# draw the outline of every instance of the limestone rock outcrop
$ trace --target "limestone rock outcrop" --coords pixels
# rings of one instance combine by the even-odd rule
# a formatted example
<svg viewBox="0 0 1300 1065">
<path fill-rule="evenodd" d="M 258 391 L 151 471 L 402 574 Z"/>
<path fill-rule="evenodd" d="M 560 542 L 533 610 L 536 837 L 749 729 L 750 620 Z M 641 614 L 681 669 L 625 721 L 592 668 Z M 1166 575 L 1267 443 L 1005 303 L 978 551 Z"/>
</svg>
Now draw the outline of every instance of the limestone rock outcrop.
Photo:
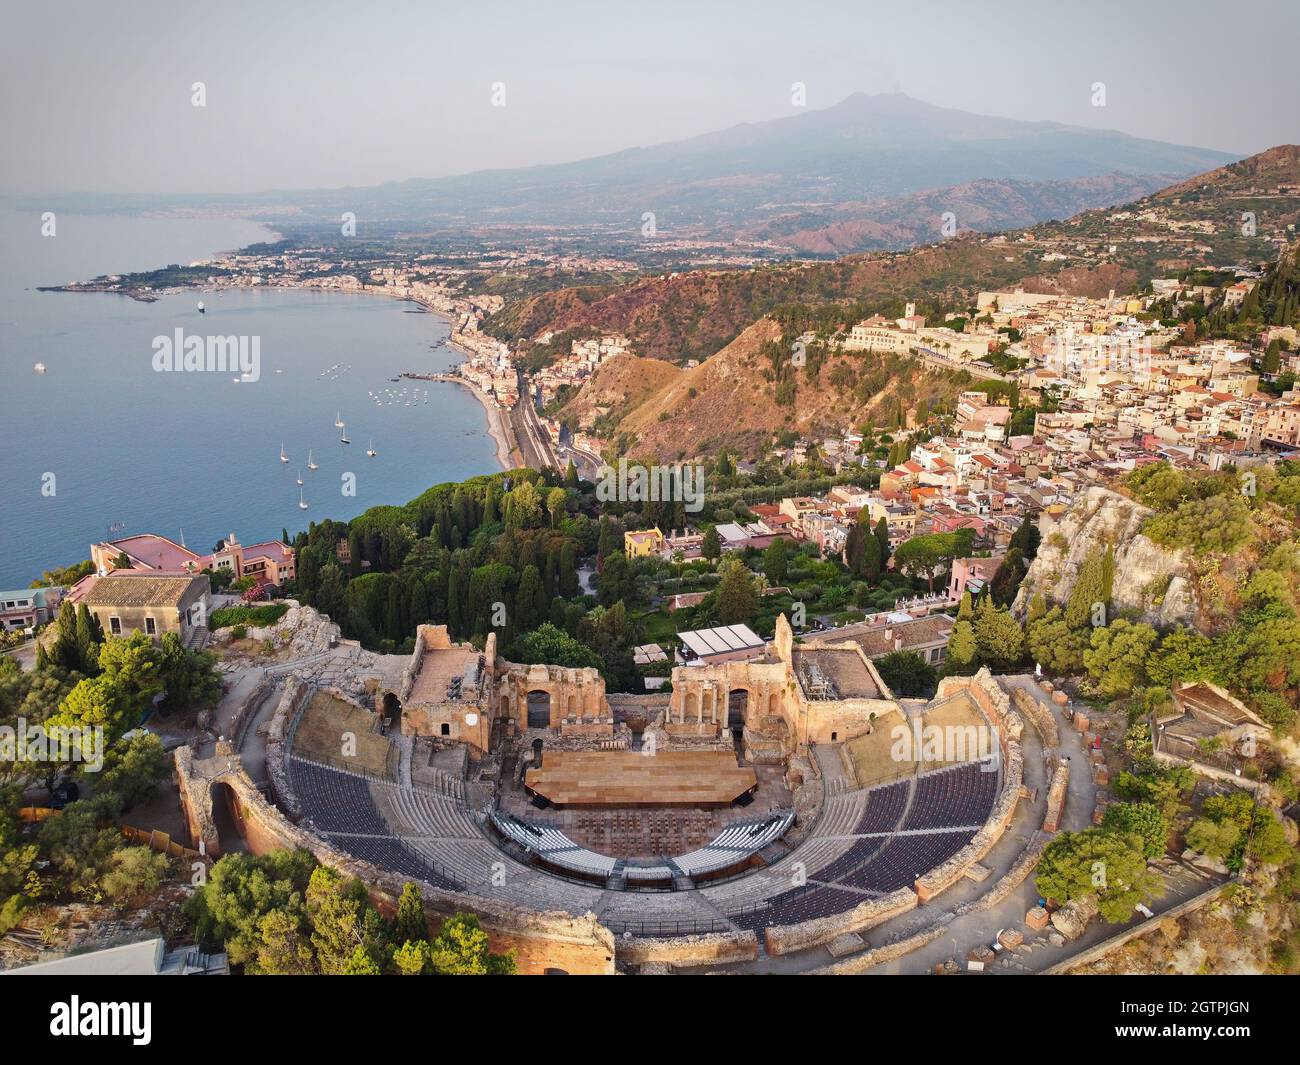
<svg viewBox="0 0 1300 1065">
<path fill-rule="evenodd" d="M 1115 562 L 1111 602 L 1115 611 L 1139 613 L 1144 621 L 1157 626 L 1192 625 L 1196 614 L 1193 577 L 1183 554 L 1162 547 L 1138 531 L 1154 511 L 1103 487 L 1092 487 L 1082 494 L 1056 522 L 1044 525 L 1042 540 L 1012 609 L 1023 619 L 1032 596 L 1041 594 L 1051 604 L 1065 603 L 1086 561 L 1096 553 L 1112 548 Z"/>
</svg>

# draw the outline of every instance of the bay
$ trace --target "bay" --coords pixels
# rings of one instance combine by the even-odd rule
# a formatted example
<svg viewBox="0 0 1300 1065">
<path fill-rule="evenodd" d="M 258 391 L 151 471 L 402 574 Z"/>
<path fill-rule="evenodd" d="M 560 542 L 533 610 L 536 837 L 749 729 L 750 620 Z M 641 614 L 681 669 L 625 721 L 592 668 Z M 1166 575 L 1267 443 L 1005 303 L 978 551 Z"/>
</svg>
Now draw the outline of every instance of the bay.
<svg viewBox="0 0 1300 1065">
<path fill-rule="evenodd" d="M 305 528 L 310 520 L 351 518 L 372 505 L 404 503 L 434 484 L 497 470 L 495 450 L 481 403 L 459 385 L 391 379 L 404 371 L 439 372 L 461 360 L 445 343 L 449 324 L 409 303 L 373 296 L 270 288 L 174 293 L 147 304 L 114 294 L 38 292 L 36 286 L 201 259 L 272 235 L 242 220 L 59 215 L 56 237 L 41 237 L 39 214 L 0 211 L 0 426 L 0 589 L 24 587 L 45 569 L 85 559 L 92 541 L 149 531 L 180 539 L 202 553 L 233 531 L 246 544 Z M 156 372 L 153 341 L 180 328 L 184 334 L 257 337 L 260 350 L 260 380 L 236 382 L 231 372 Z M 340 443 L 336 414 L 345 422 L 350 445 Z M 299 475 L 308 509 L 299 510 Z M 355 479 L 355 495 L 346 495 L 349 474 Z M 320 469 L 307 470 L 308 450 Z M 371 439 L 378 456 L 366 457 Z"/>
</svg>

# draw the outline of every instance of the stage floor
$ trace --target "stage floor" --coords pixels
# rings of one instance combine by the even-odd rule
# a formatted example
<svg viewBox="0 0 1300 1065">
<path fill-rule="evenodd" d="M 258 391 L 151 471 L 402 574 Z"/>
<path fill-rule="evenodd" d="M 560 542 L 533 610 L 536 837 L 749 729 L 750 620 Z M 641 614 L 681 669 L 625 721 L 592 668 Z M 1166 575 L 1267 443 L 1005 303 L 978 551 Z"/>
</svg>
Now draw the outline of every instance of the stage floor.
<svg viewBox="0 0 1300 1065">
<path fill-rule="evenodd" d="M 525 778 L 526 786 L 561 807 L 691 806 L 700 807 L 727 805 L 755 786 L 758 780 L 753 768 L 738 766 L 733 753 L 722 751 L 661 751 L 650 757 L 634 751 L 587 751 L 579 752 L 545 751 L 541 769 L 528 769 Z"/>
</svg>

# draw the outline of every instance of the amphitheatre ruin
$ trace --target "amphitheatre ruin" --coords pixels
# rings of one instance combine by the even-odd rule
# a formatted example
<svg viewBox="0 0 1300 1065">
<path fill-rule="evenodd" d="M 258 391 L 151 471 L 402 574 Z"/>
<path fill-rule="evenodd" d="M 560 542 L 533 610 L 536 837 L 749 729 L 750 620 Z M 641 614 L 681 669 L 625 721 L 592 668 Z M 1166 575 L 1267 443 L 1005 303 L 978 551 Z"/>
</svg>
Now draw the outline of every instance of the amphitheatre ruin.
<svg viewBox="0 0 1300 1065">
<path fill-rule="evenodd" d="M 786 956 L 795 970 L 850 964 L 868 930 L 887 927 L 892 939 L 924 929 L 930 913 L 989 907 L 1023 884 L 1062 813 L 1068 763 L 1060 754 L 1052 708 L 1041 690 L 987 674 L 945 678 L 932 701 L 896 699 L 860 645 L 833 633 L 798 640 L 783 616 L 761 660 L 675 668 L 669 694 L 608 694 L 597 670 L 511 663 L 498 656 L 493 635 L 482 650 L 451 641 L 444 626 L 421 626 L 411 657 L 354 655 L 343 674 L 287 670 L 266 731 L 265 785 L 255 785 L 234 743 L 223 739 L 206 759 L 184 746 L 175 755 L 182 807 L 193 839 L 209 854 L 305 846 L 323 862 L 363 878 L 380 908 L 391 907 L 406 881 L 420 885 L 431 925 L 457 910 L 477 913 L 498 946 L 515 950 L 521 973 L 647 972 L 716 967 Z"/>
</svg>

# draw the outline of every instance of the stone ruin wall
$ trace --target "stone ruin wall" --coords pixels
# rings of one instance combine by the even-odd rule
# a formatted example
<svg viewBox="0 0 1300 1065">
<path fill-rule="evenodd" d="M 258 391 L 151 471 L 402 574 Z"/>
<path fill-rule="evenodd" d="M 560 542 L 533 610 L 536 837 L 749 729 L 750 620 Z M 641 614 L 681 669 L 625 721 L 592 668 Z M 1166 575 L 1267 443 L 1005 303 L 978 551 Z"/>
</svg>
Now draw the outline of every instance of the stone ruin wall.
<svg viewBox="0 0 1300 1065">
<path fill-rule="evenodd" d="M 773 925 L 765 928 L 765 941 L 767 952 L 773 955 L 782 955 L 822 945 L 845 933 L 862 932 L 916 908 L 918 904 L 918 897 L 912 889 L 904 887 L 880 898 L 868 900 L 845 913 L 783 926 Z"/>
<path fill-rule="evenodd" d="M 287 815 L 296 821 L 303 815 L 288 783 L 286 761 L 300 717 L 315 690 L 313 685 L 291 676 L 269 723 L 265 752 L 265 763 L 271 792 L 285 802 Z"/>
<path fill-rule="evenodd" d="M 1060 746 L 1059 733 L 1057 723 L 1049 708 L 1041 701 L 1036 699 L 1020 687 L 1011 687 L 1011 698 L 1016 708 L 1033 726 L 1042 738 L 1045 747 L 1056 748 Z"/>
<path fill-rule="evenodd" d="M 617 957 L 619 962 L 630 965 L 640 965 L 656 963 L 686 968 L 757 960 L 758 954 L 758 939 L 753 931 L 699 934 L 660 938 L 629 938 L 617 940 Z"/>
</svg>

